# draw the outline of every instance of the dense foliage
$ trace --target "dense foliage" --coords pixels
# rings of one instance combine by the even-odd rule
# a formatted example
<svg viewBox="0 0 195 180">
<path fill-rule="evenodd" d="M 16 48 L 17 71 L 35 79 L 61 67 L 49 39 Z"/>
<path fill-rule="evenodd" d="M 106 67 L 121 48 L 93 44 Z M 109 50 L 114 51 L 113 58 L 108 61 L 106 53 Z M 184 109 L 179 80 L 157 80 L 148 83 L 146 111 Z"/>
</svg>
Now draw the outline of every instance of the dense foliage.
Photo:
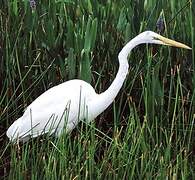
<svg viewBox="0 0 195 180">
<path fill-rule="evenodd" d="M 0 140 L 0 174 L 2 178 L 17 179 L 132 179 L 164 179 L 168 177 L 172 179 L 194 179 L 195 147 L 195 132 L 194 117 L 195 112 L 194 35 L 194 2 L 183 0 L 177 1 L 157 0 L 123 0 L 119 1 L 113 0 L 47 0 L 31 1 L 31 7 L 28 0 L 2 0 L 0 6 Z M 97 92 L 103 92 L 111 84 L 118 70 L 117 54 L 126 42 L 144 30 L 153 30 L 167 37 L 184 42 L 193 47 L 192 51 L 167 47 L 142 45 L 134 50 L 129 58 L 130 69 L 129 74 L 123 88 L 113 104 L 92 123 L 88 124 L 82 122 L 71 134 L 65 135 L 59 139 L 52 137 L 43 137 L 37 138 L 28 143 L 17 145 L 11 145 L 6 137 L 5 132 L 14 120 L 21 116 L 26 106 L 47 89 L 70 79 L 79 78 L 91 83 Z"/>
</svg>

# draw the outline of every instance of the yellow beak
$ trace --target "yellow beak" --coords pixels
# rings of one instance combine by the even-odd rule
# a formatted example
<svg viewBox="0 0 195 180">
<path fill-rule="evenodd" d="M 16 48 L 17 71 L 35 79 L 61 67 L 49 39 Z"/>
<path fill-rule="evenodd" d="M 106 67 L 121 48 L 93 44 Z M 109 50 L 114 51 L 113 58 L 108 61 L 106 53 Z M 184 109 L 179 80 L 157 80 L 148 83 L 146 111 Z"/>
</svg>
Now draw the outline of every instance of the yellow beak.
<svg viewBox="0 0 195 180">
<path fill-rule="evenodd" d="M 165 45 L 178 47 L 179 48 L 191 49 L 193 49 L 188 46 L 182 43 L 169 39 L 164 37 L 160 35 L 156 38 L 159 40 Z"/>
</svg>

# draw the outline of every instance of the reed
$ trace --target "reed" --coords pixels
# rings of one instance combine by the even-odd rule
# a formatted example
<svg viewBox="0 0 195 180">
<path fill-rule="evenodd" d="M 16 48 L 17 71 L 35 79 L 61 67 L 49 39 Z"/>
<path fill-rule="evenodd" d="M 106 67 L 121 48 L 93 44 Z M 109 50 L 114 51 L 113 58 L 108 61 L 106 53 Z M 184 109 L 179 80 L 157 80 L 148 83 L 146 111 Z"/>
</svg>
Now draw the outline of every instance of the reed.
<svg viewBox="0 0 195 180">
<path fill-rule="evenodd" d="M 10 0 L 1 2 L 0 11 L 0 127 L 1 134 L 0 163 L 0 174 L 3 179 L 137 179 L 194 179 L 194 137 L 195 92 L 194 55 L 194 2 L 184 0 L 176 1 L 160 0 L 157 4 L 155 0 L 124 1 L 68 0 L 42 0 L 29 3 L 29 1 Z M 11 145 L 5 135 L 6 130 L 13 121 L 22 115 L 23 109 L 42 93 L 49 88 L 70 79 L 79 78 L 91 83 L 95 87 L 97 92 L 102 92 L 111 84 L 118 70 L 117 54 L 126 42 L 141 32 L 148 29 L 159 32 L 164 35 L 191 45 L 193 51 L 187 51 L 179 49 L 157 46 L 150 46 L 144 45 L 134 50 L 129 58 L 130 69 L 129 74 L 121 91 L 112 105 L 92 123 L 81 122 L 71 134 L 65 135 L 58 139 L 46 136 L 35 139 L 27 143 L 18 145 Z M 165 29 L 157 27 L 157 21 L 163 25 Z"/>
</svg>

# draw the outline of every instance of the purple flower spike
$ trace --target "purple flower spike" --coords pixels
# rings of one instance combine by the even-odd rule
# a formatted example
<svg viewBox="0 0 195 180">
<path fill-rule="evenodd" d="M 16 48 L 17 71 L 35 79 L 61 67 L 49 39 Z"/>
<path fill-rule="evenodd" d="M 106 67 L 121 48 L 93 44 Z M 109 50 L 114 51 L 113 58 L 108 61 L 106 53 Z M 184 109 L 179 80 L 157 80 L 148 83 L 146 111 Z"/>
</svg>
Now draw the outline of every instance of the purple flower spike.
<svg viewBox="0 0 195 180">
<path fill-rule="evenodd" d="M 29 0 L 31 9 L 34 10 L 36 9 L 36 4 L 35 0 Z"/>
<path fill-rule="evenodd" d="M 158 19 L 156 25 L 158 34 L 159 33 L 163 33 L 165 29 L 165 25 L 164 20 L 162 16 L 161 15 Z"/>
</svg>

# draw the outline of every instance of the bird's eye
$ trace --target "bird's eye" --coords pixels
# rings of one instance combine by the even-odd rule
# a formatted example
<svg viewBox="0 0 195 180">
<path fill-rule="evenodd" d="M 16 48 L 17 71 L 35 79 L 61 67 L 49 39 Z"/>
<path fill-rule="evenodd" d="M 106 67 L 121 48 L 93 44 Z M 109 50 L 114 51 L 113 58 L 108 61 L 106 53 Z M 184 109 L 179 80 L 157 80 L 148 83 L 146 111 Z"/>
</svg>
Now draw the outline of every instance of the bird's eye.
<svg viewBox="0 0 195 180">
<path fill-rule="evenodd" d="M 160 40 L 156 37 L 152 37 L 152 40 Z"/>
</svg>

